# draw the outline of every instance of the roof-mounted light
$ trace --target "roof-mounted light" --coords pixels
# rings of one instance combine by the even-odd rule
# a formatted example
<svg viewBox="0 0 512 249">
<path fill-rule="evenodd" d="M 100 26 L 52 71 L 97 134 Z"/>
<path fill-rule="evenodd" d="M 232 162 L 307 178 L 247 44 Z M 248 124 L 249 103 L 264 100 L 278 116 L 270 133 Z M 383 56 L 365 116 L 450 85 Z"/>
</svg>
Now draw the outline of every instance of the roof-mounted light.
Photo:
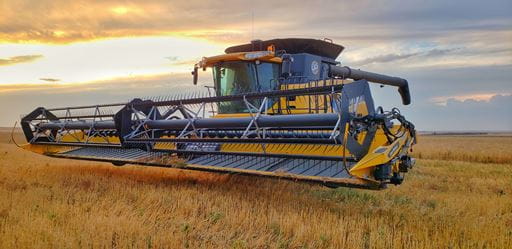
<svg viewBox="0 0 512 249">
<path fill-rule="evenodd" d="M 258 51 L 256 52 L 250 52 L 245 54 L 245 59 L 250 60 L 254 60 L 260 58 L 269 56 L 273 56 L 273 52 L 271 51 Z"/>
</svg>

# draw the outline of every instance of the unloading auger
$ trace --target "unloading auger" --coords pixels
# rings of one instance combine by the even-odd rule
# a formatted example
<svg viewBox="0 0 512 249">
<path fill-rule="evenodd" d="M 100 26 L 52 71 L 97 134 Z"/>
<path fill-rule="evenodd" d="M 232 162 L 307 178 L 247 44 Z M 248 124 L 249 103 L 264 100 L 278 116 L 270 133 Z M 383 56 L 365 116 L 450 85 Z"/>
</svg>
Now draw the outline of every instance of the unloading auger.
<svg viewBox="0 0 512 249">
<path fill-rule="evenodd" d="M 384 188 L 388 183 L 401 184 L 404 174 L 414 165 L 414 159 L 407 155 L 416 139 L 414 125 L 405 119 L 396 108 L 386 112 L 374 106 L 368 82 L 397 87 L 404 105 L 410 104 L 411 100 L 407 80 L 340 66 L 336 59 L 344 48 L 327 40 L 292 39 L 256 40 L 250 43 L 227 48 L 225 54 L 204 58 L 194 66 L 193 83 L 197 84 L 199 69 L 212 68 L 214 86 L 208 88 L 208 93 L 186 96 L 178 94 L 168 97 L 137 99 L 124 103 L 58 108 L 38 108 L 22 118 L 21 124 L 27 143 L 23 148 L 52 157 L 110 162 L 116 165 L 133 164 L 274 177 L 321 183 L 335 187 L 341 186 L 374 189 Z"/>
</svg>

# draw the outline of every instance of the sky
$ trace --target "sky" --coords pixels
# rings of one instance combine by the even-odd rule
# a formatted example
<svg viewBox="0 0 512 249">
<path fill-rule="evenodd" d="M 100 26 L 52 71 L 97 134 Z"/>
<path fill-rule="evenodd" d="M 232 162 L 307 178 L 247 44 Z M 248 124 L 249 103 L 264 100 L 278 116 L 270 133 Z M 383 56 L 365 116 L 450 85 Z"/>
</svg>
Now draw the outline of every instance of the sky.
<svg viewBox="0 0 512 249">
<path fill-rule="evenodd" d="M 305 1 L 225 1 L 191 0 L 186 1 L 154 0 L 135 1 L 91 0 L 0 0 L 0 126 L 12 126 L 20 117 L 39 106 L 52 107 L 127 101 L 136 97 L 171 95 L 204 90 L 203 86 L 212 84 L 211 73 L 201 73 L 199 87 L 193 87 L 190 72 L 194 64 L 203 57 L 221 54 L 227 46 L 245 43 L 253 39 L 265 39 L 295 37 L 323 39 L 328 38 L 346 48 L 338 59 L 343 65 L 405 78 L 409 81 L 413 104 L 403 107 L 395 88 L 372 87 L 376 104 L 388 109 L 395 106 L 422 131 L 512 131 L 512 1 L 448 1 L 444 0 L 370 1 L 309 0 Z"/>
</svg>

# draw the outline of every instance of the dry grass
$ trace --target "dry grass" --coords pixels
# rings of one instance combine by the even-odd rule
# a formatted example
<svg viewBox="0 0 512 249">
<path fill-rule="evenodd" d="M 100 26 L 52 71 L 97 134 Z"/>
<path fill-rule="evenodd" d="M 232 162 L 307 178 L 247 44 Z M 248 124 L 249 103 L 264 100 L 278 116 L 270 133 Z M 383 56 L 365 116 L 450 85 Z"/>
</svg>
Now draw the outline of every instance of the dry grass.
<svg viewBox="0 0 512 249">
<path fill-rule="evenodd" d="M 487 163 L 512 163 L 512 134 L 503 134 L 488 136 L 484 135 L 464 136 L 457 135 L 453 136 L 446 135 L 440 136 L 419 136 L 419 142 L 414 148 L 414 156 L 421 159 L 452 160 Z"/>
<path fill-rule="evenodd" d="M 463 161 L 420 160 L 416 168 L 407 175 L 404 185 L 377 192 L 345 189 L 330 189 L 315 185 L 268 179 L 232 176 L 167 169 L 135 167 L 131 166 L 118 168 L 105 164 L 62 160 L 47 158 L 22 151 L 11 145 L 0 143 L 0 248 L 512 248 L 512 164 L 502 163 L 498 164 L 466 162 L 467 156 L 445 157 Z M 458 138 L 442 140 L 447 144 L 438 144 L 437 148 L 453 149 L 452 145 L 468 141 Z M 418 146 L 418 153 L 434 157 L 435 153 Z M 433 143 L 427 137 L 421 143 Z"/>
</svg>

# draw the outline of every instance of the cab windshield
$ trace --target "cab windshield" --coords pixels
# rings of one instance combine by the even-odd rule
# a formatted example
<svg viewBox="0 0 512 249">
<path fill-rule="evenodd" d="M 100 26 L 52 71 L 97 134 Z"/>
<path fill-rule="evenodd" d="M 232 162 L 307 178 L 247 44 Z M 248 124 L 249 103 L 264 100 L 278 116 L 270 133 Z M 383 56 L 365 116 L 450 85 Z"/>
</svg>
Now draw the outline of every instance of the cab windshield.
<svg viewBox="0 0 512 249">
<path fill-rule="evenodd" d="M 226 62 L 217 64 L 213 69 L 214 79 L 217 96 L 221 96 L 234 95 L 252 92 L 262 92 L 277 89 L 277 79 L 279 75 L 279 64 L 262 62 L 258 64 L 254 62 L 235 61 L 237 62 Z M 231 102 L 224 102 L 219 105 L 219 113 L 247 113 L 248 111 L 245 105 L 242 101 L 235 101 Z M 256 101 L 252 103 L 258 105 L 260 101 Z"/>
</svg>

